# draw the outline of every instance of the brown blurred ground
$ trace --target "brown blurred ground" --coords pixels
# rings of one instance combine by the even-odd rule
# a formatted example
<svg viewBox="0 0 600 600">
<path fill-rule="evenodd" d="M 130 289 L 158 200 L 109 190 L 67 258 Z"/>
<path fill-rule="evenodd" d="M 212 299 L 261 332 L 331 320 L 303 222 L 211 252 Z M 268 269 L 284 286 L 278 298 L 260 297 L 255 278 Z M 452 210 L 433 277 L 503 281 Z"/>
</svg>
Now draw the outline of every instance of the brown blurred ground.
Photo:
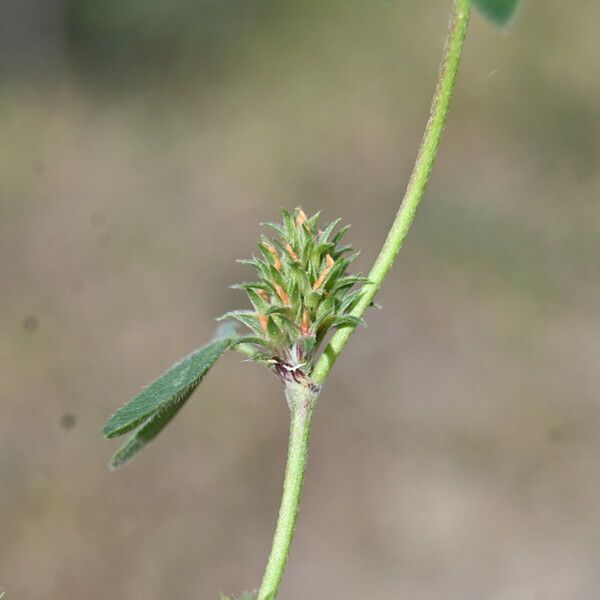
<svg viewBox="0 0 600 600">
<path fill-rule="evenodd" d="M 175 423 L 127 469 L 110 474 L 105 466 L 115 445 L 101 439 L 103 419 L 171 363 L 212 336 L 214 317 L 244 301 L 227 286 L 249 275 L 234 259 L 251 254 L 262 221 L 277 219 L 280 206 L 301 206 L 352 223 L 352 242 L 364 251 L 358 265 L 365 270 L 374 258 L 402 194 L 426 116 L 448 12 L 448 2 L 329 2 L 259 12 L 259 26 L 233 34 L 226 55 L 202 56 L 203 69 L 194 70 L 194 54 L 149 76 L 112 78 L 72 64 L 58 43 L 51 69 L 7 69 L 0 94 L 0 580 L 7 600 L 208 599 L 254 587 L 260 580 L 278 505 L 287 435 L 287 412 L 277 380 L 232 354 L 219 364 Z M 600 596 L 600 415 L 598 394 L 600 346 L 600 134 L 599 3 L 529 2 L 503 34 L 474 16 L 450 121 L 427 196 L 405 248 L 378 299 L 385 309 L 371 314 L 332 373 L 318 406 L 305 494 L 295 545 L 281 595 L 286 600 L 338 598 L 594 600 Z"/>
</svg>

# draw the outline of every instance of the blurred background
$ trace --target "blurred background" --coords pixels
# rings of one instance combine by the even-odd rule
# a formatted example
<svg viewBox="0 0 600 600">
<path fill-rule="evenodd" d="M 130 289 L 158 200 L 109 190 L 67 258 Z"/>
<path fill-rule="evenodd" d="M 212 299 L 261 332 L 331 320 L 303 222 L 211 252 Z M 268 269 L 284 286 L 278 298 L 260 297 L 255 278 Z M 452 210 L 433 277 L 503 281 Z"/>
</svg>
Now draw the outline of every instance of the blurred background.
<svg viewBox="0 0 600 600">
<path fill-rule="evenodd" d="M 110 474 L 106 465 L 117 444 L 101 439 L 104 419 L 176 360 L 212 337 L 215 317 L 246 302 L 243 295 L 227 287 L 251 276 L 235 259 L 252 254 L 263 220 L 278 220 L 280 207 L 302 207 L 353 224 L 349 238 L 362 252 L 357 269 L 366 270 L 376 255 L 403 193 L 425 123 L 449 13 L 449 1 L 272 0 L 24 0 L 0 3 L 0 585 L 8 600 L 51 599 L 204 600 L 253 588 L 260 582 L 278 507 L 287 443 L 288 413 L 278 380 L 232 353 L 220 362 L 173 424 L 127 468 Z M 527 1 L 510 28 L 501 32 L 475 13 L 441 152 L 423 206 L 389 279 L 377 299 L 385 309 L 371 312 L 331 374 L 317 408 L 305 495 L 294 548 L 281 594 L 282 599 L 596 599 L 600 588 L 600 408 L 598 395 L 600 344 L 600 84 L 597 0 L 580 0 L 568 11 L 560 0 Z"/>
</svg>

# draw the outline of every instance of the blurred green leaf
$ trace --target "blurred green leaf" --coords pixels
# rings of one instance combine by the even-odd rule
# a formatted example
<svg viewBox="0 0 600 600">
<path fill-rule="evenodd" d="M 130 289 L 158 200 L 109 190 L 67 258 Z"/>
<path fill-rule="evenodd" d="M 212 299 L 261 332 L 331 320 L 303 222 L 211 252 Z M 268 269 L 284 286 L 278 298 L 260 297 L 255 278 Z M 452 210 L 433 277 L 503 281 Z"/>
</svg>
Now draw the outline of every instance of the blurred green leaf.
<svg viewBox="0 0 600 600">
<path fill-rule="evenodd" d="M 239 598 L 236 598 L 234 595 L 226 596 L 221 595 L 221 600 L 256 600 L 257 596 L 257 592 L 250 593 L 246 592 Z"/>
<path fill-rule="evenodd" d="M 135 398 L 110 417 L 102 431 L 107 438 L 118 436 L 137 427 L 155 415 L 157 419 L 152 422 L 147 422 L 133 437 L 140 435 L 139 441 L 146 440 L 141 447 L 157 434 L 190 396 L 208 371 L 222 355 L 226 351 L 239 341 L 237 337 L 230 336 L 218 339 L 191 354 L 173 366 L 145 389 Z M 132 437 L 131 444 L 138 445 Z"/>
<path fill-rule="evenodd" d="M 495 22 L 502 25 L 507 23 L 513 15 L 520 0 L 475 0 L 475 4 L 483 14 Z"/>
</svg>

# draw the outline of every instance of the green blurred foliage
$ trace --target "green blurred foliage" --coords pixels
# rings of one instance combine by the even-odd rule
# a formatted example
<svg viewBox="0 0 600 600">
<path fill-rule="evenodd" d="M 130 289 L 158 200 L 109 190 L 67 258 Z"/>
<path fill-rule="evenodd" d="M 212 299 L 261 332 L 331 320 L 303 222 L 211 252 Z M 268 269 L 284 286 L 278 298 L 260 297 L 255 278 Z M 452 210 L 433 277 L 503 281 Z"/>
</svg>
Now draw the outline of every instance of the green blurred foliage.
<svg viewBox="0 0 600 600">
<path fill-rule="evenodd" d="M 500 24 L 504 24 L 507 23 L 514 13 L 520 0 L 475 0 L 475 5 L 487 16 L 494 21 Z"/>
<path fill-rule="evenodd" d="M 206 69 L 217 68 L 223 54 L 227 54 L 229 44 L 260 23 L 261 14 L 274 10 L 275 3 L 258 0 L 175 0 L 168 2 L 164 0 L 114 0 L 106 2 L 95 0 L 68 0 L 65 10 L 65 35 L 73 60 L 80 66 L 118 75 L 144 74 L 149 75 L 174 67 L 192 53 L 196 57 L 195 66 Z"/>
</svg>

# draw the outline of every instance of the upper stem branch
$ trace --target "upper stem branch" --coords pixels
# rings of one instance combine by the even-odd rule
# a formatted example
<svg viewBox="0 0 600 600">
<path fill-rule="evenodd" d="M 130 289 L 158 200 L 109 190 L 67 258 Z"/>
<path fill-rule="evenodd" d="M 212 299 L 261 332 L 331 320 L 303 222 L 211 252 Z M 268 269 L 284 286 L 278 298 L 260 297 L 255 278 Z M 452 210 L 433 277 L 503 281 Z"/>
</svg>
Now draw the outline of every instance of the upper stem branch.
<svg viewBox="0 0 600 600">
<path fill-rule="evenodd" d="M 351 314 L 357 317 L 361 317 L 381 286 L 393 264 L 394 260 L 405 240 L 423 196 L 437 152 L 452 96 L 471 9 L 471 0 L 455 0 L 436 88 L 426 128 L 415 164 L 403 199 L 394 221 L 382 248 L 368 276 L 370 282 L 363 286 L 359 300 Z M 311 376 L 317 384 L 322 384 L 354 330 L 354 326 L 346 326 L 338 330 L 333 336 L 316 364 Z"/>
</svg>

